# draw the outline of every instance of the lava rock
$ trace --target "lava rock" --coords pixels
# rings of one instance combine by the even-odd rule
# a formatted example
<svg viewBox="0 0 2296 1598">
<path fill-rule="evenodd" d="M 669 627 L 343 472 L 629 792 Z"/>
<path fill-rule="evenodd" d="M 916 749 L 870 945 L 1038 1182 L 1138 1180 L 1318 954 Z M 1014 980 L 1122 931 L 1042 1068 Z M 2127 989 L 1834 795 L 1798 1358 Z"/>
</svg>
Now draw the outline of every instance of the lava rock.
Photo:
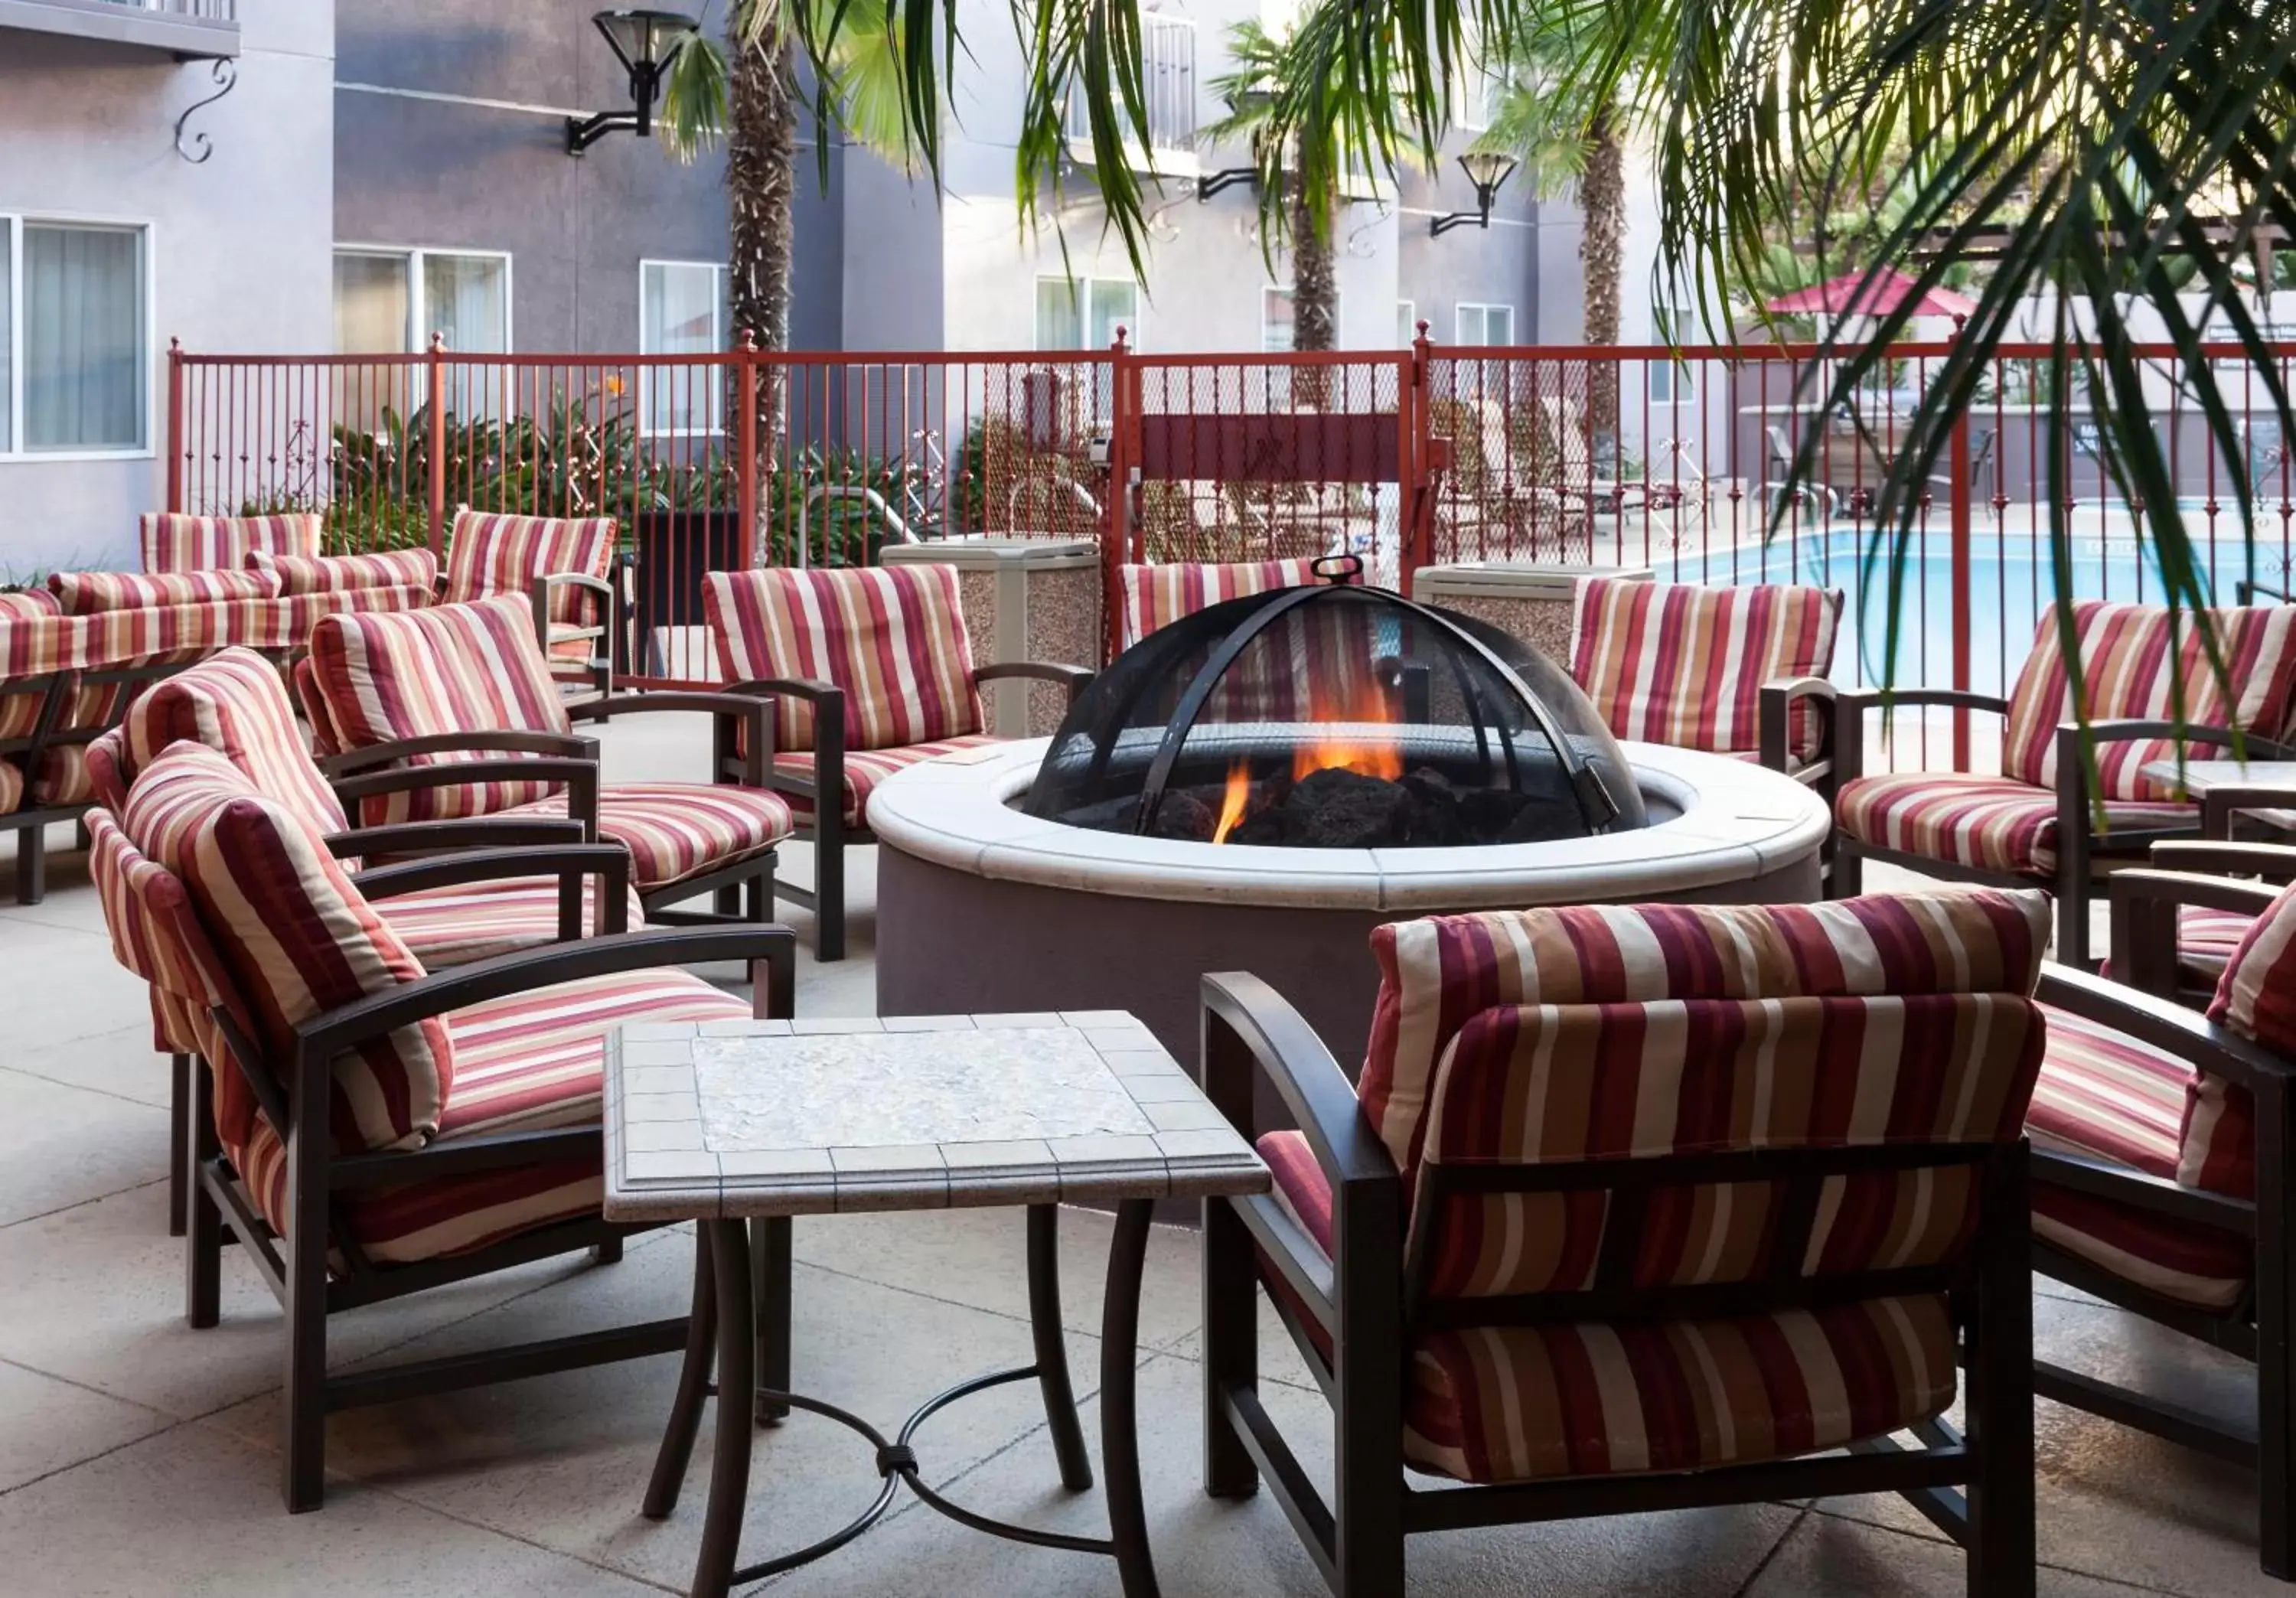
<svg viewBox="0 0 2296 1598">
<path fill-rule="evenodd" d="M 1403 843 L 1408 837 L 1413 797 L 1402 784 L 1336 767 L 1317 770 L 1293 785 L 1284 812 L 1287 841 L 1302 847 L 1334 848 L 1381 847 Z"/>
<path fill-rule="evenodd" d="M 1151 821 L 1146 836 L 1168 840 L 1209 842 L 1218 824 L 1218 813 L 1187 790 L 1167 790 Z"/>
<path fill-rule="evenodd" d="M 1443 774 L 1430 767 L 1421 767 L 1405 775 L 1402 785 L 1414 801 L 1406 841 L 1414 845 L 1438 847 L 1459 845 L 1472 841 L 1461 818 L 1459 791 Z"/>
<path fill-rule="evenodd" d="M 1502 843 L 1536 842 L 1581 836 L 1587 828 L 1576 803 L 1567 799 L 1547 799 L 1530 797 L 1501 832 L 1497 840 Z"/>
<path fill-rule="evenodd" d="M 1459 819 L 1467 841 L 1477 843 L 1500 841 L 1528 801 L 1524 796 L 1509 789 L 1477 788 L 1460 795 Z"/>
</svg>

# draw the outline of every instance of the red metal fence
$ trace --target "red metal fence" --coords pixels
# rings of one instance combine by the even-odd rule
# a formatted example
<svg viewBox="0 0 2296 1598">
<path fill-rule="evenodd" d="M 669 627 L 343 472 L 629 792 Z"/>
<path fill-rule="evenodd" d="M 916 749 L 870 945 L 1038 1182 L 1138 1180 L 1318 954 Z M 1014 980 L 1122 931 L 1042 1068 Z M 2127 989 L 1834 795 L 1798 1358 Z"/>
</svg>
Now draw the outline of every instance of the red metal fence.
<svg viewBox="0 0 2296 1598">
<path fill-rule="evenodd" d="M 1457 348 L 1421 343 L 1407 350 L 1321 356 L 1080 353 L 766 354 L 747 348 L 701 356 L 423 355 L 171 357 L 167 489 L 172 508 L 213 512 L 283 507 L 321 511 L 337 550 L 442 543 L 454 506 L 620 519 L 645 654 L 635 676 L 700 676 L 699 576 L 714 566 L 867 563 L 890 542 L 963 536 L 1098 538 L 1111 562 L 1352 553 L 1390 585 L 1428 563 L 1481 560 L 1651 568 L 1660 578 L 1711 583 L 1804 580 L 1849 593 L 1836 676 L 2006 692 L 2053 587 L 2050 528 L 2064 511 L 2076 592 L 2132 600 L 2161 592 L 2141 537 L 2159 514 L 2113 481 L 2085 397 L 2055 415 L 2046 346 L 2008 348 L 1996 361 L 1916 506 L 1895 594 L 1886 570 L 1867 574 L 1881 484 L 1903 446 L 1910 406 L 1939 373 L 1949 345 L 1900 345 L 1849 406 L 1826 406 L 1825 353 L 1808 346 Z M 2184 512 L 2221 603 L 2288 587 L 2296 484 L 2277 414 L 2236 348 L 2215 350 L 2257 498 L 2253 540 L 2238 517 L 2232 471 L 2169 348 L 2138 351 Z M 1808 488 L 1784 488 L 1804 444 L 1815 450 Z"/>
</svg>

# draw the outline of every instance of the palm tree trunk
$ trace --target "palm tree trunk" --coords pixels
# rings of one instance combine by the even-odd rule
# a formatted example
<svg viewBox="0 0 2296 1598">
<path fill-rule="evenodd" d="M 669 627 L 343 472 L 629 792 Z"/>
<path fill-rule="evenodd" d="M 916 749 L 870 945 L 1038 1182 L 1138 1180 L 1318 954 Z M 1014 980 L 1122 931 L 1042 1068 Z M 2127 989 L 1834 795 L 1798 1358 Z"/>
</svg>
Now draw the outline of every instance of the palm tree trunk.
<svg viewBox="0 0 2296 1598">
<path fill-rule="evenodd" d="M 797 110 L 793 45 L 778 27 L 769 24 L 753 42 L 744 42 L 738 20 L 729 39 L 726 179 L 730 213 L 730 307 L 735 329 L 751 332 L 759 349 L 777 352 L 788 349 L 792 270 Z M 775 365 L 761 366 L 756 389 L 759 525 L 754 543 L 760 561 L 773 558 L 766 531 L 772 520 L 770 487 L 783 437 L 786 397 L 783 372 Z"/>
<path fill-rule="evenodd" d="M 1583 221 L 1580 249 L 1584 282 L 1584 341 L 1590 346 L 1616 346 L 1620 333 L 1620 293 L 1627 225 L 1623 144 L 1613 108 L 1603 107 L 1588 124 L 1589 152 L 1579 191 Z M 1591 363 L 1588 376 L 1589 443 L 1596 459 L 1602 458 L 1607 438 L 1613 471 L 1620 426 L 1619 370 L 1614 363 L 1599 359 Z"/>
<path fill-rule="evenodd" d="M 1306 196 L 1303 186 L 1294 199 L 1292 222 L 1293 348 L 1296 352 L 1329 351 L 1336 347 L 1337 291 L 1333 243 L 1333 219 L 1328 213 L 1319 216 Z M 1320 367 L 1295 372 L 1292 389 L 1295 404 L 1320 406 L 1326 401 L 1328 373 Z"/>
</svg>

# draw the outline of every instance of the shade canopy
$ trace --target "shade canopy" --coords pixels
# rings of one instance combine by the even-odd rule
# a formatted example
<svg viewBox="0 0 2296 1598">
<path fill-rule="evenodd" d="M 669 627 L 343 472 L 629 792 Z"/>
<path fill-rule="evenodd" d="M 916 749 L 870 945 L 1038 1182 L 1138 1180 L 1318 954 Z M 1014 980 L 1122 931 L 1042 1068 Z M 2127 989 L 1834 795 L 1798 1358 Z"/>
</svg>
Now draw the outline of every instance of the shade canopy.
<svg viewBox="0 0 2296 1598">
<path fill-rule="evenodd" d="M 1782 295 L 1768 301 L 1767 309 L 1780 314 L 1824 314 L 1878 316 L 1897 311 L 1911 299 L 1913 315 L 1965 317 L 1973 313 L 1977 303 L 1968 297 L 1941 286 L 1922 291 L 1917 280 L 1892 268 L 1848 273 L 1826 282 Z"/>
</svg>

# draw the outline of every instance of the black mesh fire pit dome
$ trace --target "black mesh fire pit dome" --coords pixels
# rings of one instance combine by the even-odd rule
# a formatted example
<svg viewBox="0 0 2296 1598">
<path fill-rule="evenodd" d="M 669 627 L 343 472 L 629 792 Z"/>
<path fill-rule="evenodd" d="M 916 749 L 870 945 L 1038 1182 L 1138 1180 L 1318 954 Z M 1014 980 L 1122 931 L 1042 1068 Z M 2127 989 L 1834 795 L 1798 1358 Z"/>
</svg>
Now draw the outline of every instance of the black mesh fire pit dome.
<svg viewBox="0 0 2296 1598">
<path fill-rule="evenodd" d="M 1474 619 L 1367 586 L 1311 584 L 1212 605 L 1150 635 L 1119 657 L 1072 705 L 1024 802 L 1029 815 L 1087 828 L 1198 842 L 1341 848 L 1464 846 L 1570 839 L 1646 825 L 1643 795 L 1620 748 L 1583 692 L 1536 648 Z"/>
</svg>

